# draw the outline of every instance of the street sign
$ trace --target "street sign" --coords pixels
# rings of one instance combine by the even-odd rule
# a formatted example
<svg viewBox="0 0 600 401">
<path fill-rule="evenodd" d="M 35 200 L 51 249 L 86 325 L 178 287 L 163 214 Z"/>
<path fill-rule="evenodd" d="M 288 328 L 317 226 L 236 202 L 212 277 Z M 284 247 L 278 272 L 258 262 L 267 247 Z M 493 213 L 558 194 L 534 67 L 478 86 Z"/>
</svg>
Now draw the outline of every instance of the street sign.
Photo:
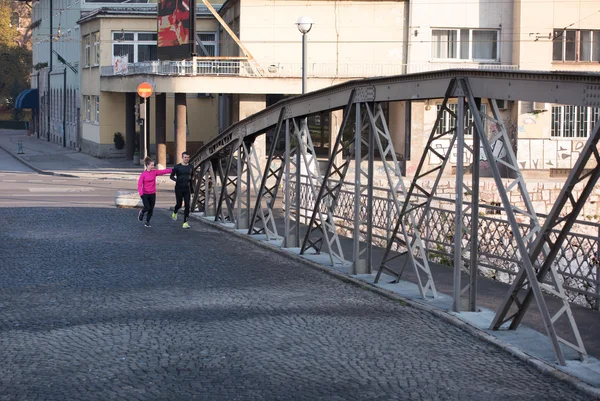
<svg viewBox="0 0 600 401">
<path fill-rule="evenodd" d="M 143 82 L 138 86 L 137 91 L 138 95 L 143 98 L 147 98 L 151 96 L 152 92 L 152 85 L 146 82 Z"/>
</svg>

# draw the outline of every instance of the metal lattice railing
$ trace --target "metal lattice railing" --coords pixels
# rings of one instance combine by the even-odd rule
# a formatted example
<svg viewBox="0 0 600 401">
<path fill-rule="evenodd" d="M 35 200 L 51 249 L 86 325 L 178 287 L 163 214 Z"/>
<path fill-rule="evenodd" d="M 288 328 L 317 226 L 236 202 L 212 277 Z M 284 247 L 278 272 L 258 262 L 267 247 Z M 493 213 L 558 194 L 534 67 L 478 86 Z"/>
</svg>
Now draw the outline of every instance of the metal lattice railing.
<svg viewBox="0 0 600 401">
<path fill-rule="evenodd" d="M 571 232 L 556 259 L 557 267 L 564 281 L 563 285 L 570 301 L 583 306 L 600 310 L 600 264 L 598 263 L 599 235 L 593 235 Z M 479 220 L 479 272 L 485 276 L 506 283 L 511 283 L 519 269 L 517 244 L 514 240 L 508 223 L 501 215 L 502 208 L 481 204 Z M 453 266 L 454 228 L 454 204 L 452 199 L 435 198 L 436 205 L 432 207 L 423 227 L 419 227 L 419 231 L 425 242 L 429 260 L 444 265 Z M 373 245 L 385 247 L 396 221 L 395 207 L 388 190 L 381 188 L 375 188 L 377 195 L 373 200 Z M 353 233 L 354 200 L 355 196 L 354 191 L 343 189 L 340 194 L 340 198 L 333 215 L 336 220 L 336 226 L 341 234 L 351 237 Z M 301 222 L 307 221 L 314 207 L 314 199 L 306 184 L 301 184 Z M 600 224 L 578 221 L 579 226 L 600 233 Z M 291 182 L 291 203 L 295 204 L 295 183 Z M 523 236 L 529 232 L 529 226 L 521 223 L 520 230 Z M 466 215 L 464 227 L 470 227 L 470 216 Z M 546 215 L 538 214 L 541 224 L 544 220 Z M 415 227 L 409 227 L 409 234 L 414 233 Z M 557 235 L 558 231 L 553 231 L 553 235 Z M 406 249 L 394 249 L 399 252 Z M 347 183 L 348 188 L 354 184 Z"/>
<path fill-rule="evenodd" d="M 226 60 L 214 58 L 216 59 L 197 59 L 195 66 L 192 60 L 174 61 L 149 61 L 133 63 L 128 63 L 117 71 L 113 66 L 101 66 L 101 76 L 111 76 L 140 74 L 186 76 L 204 75 L 288 78 L 300 78 L 302 74 L 302 65 L 298 63 L 260 63 L 266 68 L 261 73 L 251 62 L 244 60 Z M 450 69 L 471 69 L 495 71 L 513 71 L 518 69 L 518 65 L 466 63 L 424 63 L 418 64 L 350 63 L 312 63 L 307 66 L 307 76 L 313 78 L 351 78 L 399 75 L 407 73 L 418 73 Z"/>
</svg>

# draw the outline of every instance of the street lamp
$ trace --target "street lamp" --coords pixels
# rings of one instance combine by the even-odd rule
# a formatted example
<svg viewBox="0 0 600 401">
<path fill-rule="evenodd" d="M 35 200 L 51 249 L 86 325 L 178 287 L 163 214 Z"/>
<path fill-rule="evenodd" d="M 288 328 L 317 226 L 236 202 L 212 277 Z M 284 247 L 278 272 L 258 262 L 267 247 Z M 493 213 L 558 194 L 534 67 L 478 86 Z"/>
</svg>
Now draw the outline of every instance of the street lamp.
<svg viewBox="0 0 600 401">
<path fill-rule="evenodd" d="M 302 94 L 306 93 L 306 67 L 307 63 L 306 38 L 306 34 L 311 30 L 313 23 L 312 18 L 307 16 L 299 17 L 296 24 L 298 29 L 302 34 Z"/>
</svg>

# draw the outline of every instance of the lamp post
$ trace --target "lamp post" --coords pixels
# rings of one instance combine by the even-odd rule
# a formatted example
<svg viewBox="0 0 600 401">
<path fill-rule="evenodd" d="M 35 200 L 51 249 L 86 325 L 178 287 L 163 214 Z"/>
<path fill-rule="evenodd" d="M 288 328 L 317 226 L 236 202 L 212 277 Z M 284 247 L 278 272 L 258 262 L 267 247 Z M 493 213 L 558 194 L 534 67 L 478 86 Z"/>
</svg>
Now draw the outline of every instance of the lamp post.
<svg viewBox="0 0 600 401">
<path fill-rule="evenodd" d="M 306 93 L 306 83 L 307 77 L 306 71 L 307 59 L 306 42 L 307 44 L 306 34 L 311 30 L 313 23 L 312 18 L 307 16 L 299 17 L 296 24 L 298 29 L 302 34 L 302 94 Z"/>
</svg>

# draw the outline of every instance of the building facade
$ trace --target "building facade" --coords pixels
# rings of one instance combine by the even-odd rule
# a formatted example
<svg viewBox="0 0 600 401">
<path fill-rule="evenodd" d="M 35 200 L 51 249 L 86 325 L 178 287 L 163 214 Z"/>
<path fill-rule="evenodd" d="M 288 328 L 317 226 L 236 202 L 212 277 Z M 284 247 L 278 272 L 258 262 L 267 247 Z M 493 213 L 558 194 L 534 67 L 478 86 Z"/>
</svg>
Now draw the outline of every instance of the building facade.
<svg viewBox="0 0 600 401">
<path fill-rule="evenodd" d="M 593 3 L 584 0 L 540 2 L 533 0 L 463 2 L 451 0 L 434 4 L 427 0 L 397 1 L 336 1 L 230 0 L 214 6 L 219 18 L 202 2 L 197 3 L 198 60 L 171 63 L 156 59 L 156 4 L 76 0 L 41 0 L 34 5 L 33 21 L 40 20 L 33 37 L 34 65 L 32 84 L 40 90 L 40 136 L 100 157 L 130 157 L 132 152 L 114 148 L 114 134 L 120 133 L 139 147 L 137 139 L 131 140 L 141 130 L 134 112 L 141 102 L 135 93 L 138 85 L 147 80 L 155 89 L 147 105 L 150 152 L 157 152 L 157 130 L 165 132 L 169 160 L 174 159 L 176 96 L 186 97 L 186 140 L 192 151 L 233 123 L 281 99 L 301 92 L 302 37 L 295 24 L 299 16 L 310 15 L 315 22 L 307 36 L 307 71 L 309 92 L 356 78 L 430 71 L 450 68 L 600 71 L 600 14 Z M 545 177 L 559 175 L 571 167 L 599 111 L 559 105 L 504 101 L 500 105 L 502 117 L 515 139 L 517 156 L 525 173 Z M 387 104 L 391 131 L 408 176 L 414 172 L 435 122 L 442 99 L 411 102 L 410 107 L 401 102 Z M 336 123 L 342 119 L 339 111 L 310 117 L 309 124 L 318 153 L 327 154 Z M 115 69 L 115 58 L 127 56 L 127 69 Z M 166 97 L 166 111 L 158 110 L 156 95 Z M 443 115 L 442 127 L 455 125 L 450 115 Z M 440 162 L 431 154 L 426 162 L 433 165 Z M 407 113 L 410 117 L 410 133 L 405 132 Z M 484 103 L 481 110 L 489 114 L 490 106 Z M 158 123 L 157 112 L 165 122 Z M 442 141 L 435 146 L 447 147 Z"/>
</svg>

